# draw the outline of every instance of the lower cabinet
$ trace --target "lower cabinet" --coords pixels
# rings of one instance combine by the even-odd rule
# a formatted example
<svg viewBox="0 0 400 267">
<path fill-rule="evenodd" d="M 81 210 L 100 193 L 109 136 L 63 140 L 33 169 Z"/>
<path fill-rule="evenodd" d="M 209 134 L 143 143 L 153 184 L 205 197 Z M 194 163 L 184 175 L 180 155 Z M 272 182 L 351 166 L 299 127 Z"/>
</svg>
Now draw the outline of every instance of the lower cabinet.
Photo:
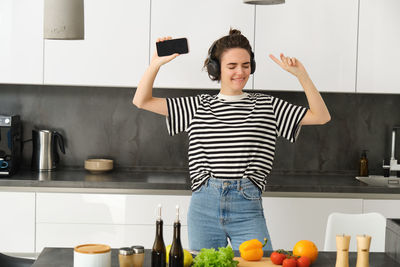
<svg viewBox="0 0 400 267">
<path fill-rule="evenodd" d="M 44 247 L 54 246 L 71 247 L 86 243 L 104 243 L 116 248 L 135 245 L 142 245 L 146 248 L 151 248 L 155 237 L 155 231 L 156 213 L 158 205 L 162 204 L 162 216 L 164 223 L 164 239 L 166 246 L 172 242 L 173 228 L 176 212 L 176 206 L 179 205 L 180 212 L 182 243 L 183 247 L 188 248 L 186 216 L 189 204 L 190 196 L 152 195 L 93 194 L 62 193 L 37 193 L 36 228 L 36 251 L 40 252 Z"/>
<path fill-rule="evenodd" d="M 158 204 L 162 204 L 162 215 L 164 222 L 164 240 L 167 245 L 171 243 L 173 232 L 173 224 L 176 212 L 176 204 L 180 207 L 180 217 L 182 225 L 181 237 L 184 248 L 188 248 L 187 219 L 187 214 L 191 196 L 157 195 L 56 193 L 14 192 L 0 192 L 0 210 L 1 214 L 0 227 L 0 252 L 39 252 L 45 247 L 73 247 L 80 244 L 89 243 L 105 243 L 115 248 L 134 245 L 142 245 L 146 248 L 151 248 L 155 237 L 155 228 L 156 212 Z M 379 212 L 387 218 L 400 218 L 400 200 L 325 198 L 263 197 L 264 211 L 272 243 L 274 249 L 282 248 L 291 251 L 296 241 L 306 239 L 314 241 L 318 248 L 323 249 L 327 219 L 331 212 L 355 213 Z"/>
<path fill-rule="evenodd" d="M 12 252 L 32 253 L 36 250 L 34 248 L 35 242 L 35 193 L 29 192 L 0 192 L 0 252 Z"/>
<path fill-rule="evenodd" d="M 36 251 L 39 252 L 45 247 L 74 247 L 81 244 L 97 243 L 110 245 L 112 248 L 116 248 L 137 245 L 141 245 L 147 248 L 152 248 L 155 237 L 155 225 L 132 225 L 100 224 L 58 224 L 38 223 L 36 227 Z M 170 224 L 164 225 L 163 233 L 165 245 L 168 245 L 172 243 L 173 231 L 173 226 Z M 181 228 L 181 238 L 183 248 L 188 248 L 187 231 L 187 226 L 183 225 Z"/>
<path fill-rule="evenodd" d="M 313 241 L 320 250 L 323 249 L 325 237 L 325 230 L 329 214 L 333 212 L 352 213 L 363 213 L 363 199 L 325 198 L 298 198 L 264 197 L 263 202 L 264 212 L 272 243 L 273 249 L 279 249 L 292 250 L 296 242 L 305 239 Z"/>
<path fill-rule="evenodd" d="M 363 200 L 363 211 L 364 213 L 375 212 L 381 213 L 384 217 L 389 218 L 400 218 L 400 200 L 383 200 L 373 199 Z"/>
</svg>

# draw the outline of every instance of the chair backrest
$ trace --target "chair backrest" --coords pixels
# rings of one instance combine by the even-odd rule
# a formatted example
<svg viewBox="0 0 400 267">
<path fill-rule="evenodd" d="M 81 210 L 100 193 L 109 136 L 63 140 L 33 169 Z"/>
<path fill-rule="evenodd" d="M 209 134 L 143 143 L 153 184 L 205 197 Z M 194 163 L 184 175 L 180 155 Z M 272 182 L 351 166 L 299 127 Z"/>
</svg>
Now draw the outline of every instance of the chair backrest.
<svg viewBox="0 0 400 267">
<path fill-rule="evenodd" d="M 349 251 L 357 251 L 357 247 L 356 236 L 365 234 L 371 236 L 370 252 L 384 252 L 385 246 L 386 218 L 382 215 L 378 213 L 353 214 L 335 213 L 331 213 L 328 218 L 325 236 L 324 251 L 336 251 L 336 235 L 340 235 L 343 234 L 351 236 Z"/>
</svg>

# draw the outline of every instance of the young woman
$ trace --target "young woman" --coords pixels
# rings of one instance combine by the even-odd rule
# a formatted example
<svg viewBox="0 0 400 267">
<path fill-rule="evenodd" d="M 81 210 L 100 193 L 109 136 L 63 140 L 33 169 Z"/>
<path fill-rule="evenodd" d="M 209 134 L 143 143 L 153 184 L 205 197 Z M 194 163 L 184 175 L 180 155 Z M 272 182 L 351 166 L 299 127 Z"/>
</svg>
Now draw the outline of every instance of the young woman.
<svg viewBox="0 0 400 267">
<path fill-rule="evenodd" d="M 301 62 L 295 58 L 281 55 L 279 59 L 270 54 L 270 58 L 285 70 L 297 77 L 304 90 L 309 104 L 309 108 L 294 105 L 275 97 L 259 93 L 244 93 L 243 89 L 255 68 L 254 55 L 248 40 L 239 30 L 231 29 L 228 35 L 216 40 L 209 50 L 209 55 L 204 64 L 211 79 L 220 82 L 221 86 L 219 94 L 204 94 L 190 97 L 172 98 L 156 98 L 151 95 L 154 80 L 160 67 L 179 55 L 160 57 L 155 53 L 137 88 L 133 101 L 137 107 L 166 116 L 168 131 L 171 136 L 186 130 L 189 137 L 189 147 L 188 152 L 192 194 L 188 215 L 189 248 L 193 249 L 226 247 L 228 240 L 236 251 L 242 242 L 255 238 L 261 241 L 267 237 L 269 241 L 264 249 L 272 250 L 263 210 L 261 195 L 267 183 L 267 177 L 272 168 L 276 138 L 282 136 L 291 142 L 295 142 L 301 125 L 324 124 L 330 120 L 330 114 L 321 96 L 313 84 Z M 167 37 L 156 40 L 161 42 L 172 38 Z"/>
</svg>

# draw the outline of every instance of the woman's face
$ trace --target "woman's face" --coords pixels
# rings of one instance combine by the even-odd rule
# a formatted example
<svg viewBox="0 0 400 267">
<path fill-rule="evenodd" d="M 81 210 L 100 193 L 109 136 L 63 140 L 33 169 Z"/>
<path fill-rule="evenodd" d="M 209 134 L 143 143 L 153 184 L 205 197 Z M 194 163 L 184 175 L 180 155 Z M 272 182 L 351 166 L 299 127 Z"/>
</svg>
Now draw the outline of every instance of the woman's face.
<svg viewBox="0 0 400 267">
<path fill-rule="evenodd" d="M 227 50 L 222 54 L 220 63 L 221 71 L 221 92 L 227 94 L 241 94 L 243 89 L 247 82 L 249 78 L 251 70 L 250 63 L 250 55 L 248 51 L 242 48 L 232 48 Z"/>
</svg>

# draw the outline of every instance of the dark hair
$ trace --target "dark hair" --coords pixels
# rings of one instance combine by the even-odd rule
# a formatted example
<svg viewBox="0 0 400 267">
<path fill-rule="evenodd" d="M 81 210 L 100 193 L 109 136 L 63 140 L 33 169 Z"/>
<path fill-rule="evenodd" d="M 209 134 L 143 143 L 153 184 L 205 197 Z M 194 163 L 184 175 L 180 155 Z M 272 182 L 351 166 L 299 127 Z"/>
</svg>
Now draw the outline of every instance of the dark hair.
<svg viewBox="0 0 400 267">
<path fill-rule="evenodd" d="M 220 62 L 222 54 L 227 50 L 233 48 L 242 48 L 248 51 L 251 58 L 253 55 L 252 49 L 250 44 L 247 38 L 243 35 L 242 35 L 240 30 L 230 28 L 229 35 L 224 36 L 219 39 L 215 41 L 209 49 L 207 58 L 204 63 L 204 68 L 207 70 L 209 78 L 214 81 L 220 81 L 221 76 L 220 69 Z"/>
</svg>

